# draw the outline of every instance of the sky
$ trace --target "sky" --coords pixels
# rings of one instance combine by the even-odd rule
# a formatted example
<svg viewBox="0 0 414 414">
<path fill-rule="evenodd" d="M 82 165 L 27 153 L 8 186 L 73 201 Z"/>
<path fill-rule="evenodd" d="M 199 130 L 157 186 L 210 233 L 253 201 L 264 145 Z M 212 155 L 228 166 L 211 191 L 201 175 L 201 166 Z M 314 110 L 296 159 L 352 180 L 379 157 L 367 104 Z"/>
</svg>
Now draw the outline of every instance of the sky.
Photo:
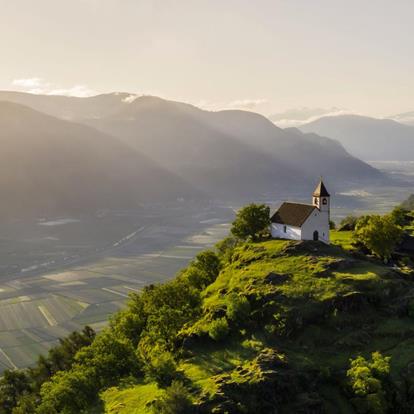
<svg viewBox="0 0 414 414">
<path fill-rule="evenodd" d="M 212 110 L 236 107 L 264 113 L 303 117 L 304 114 L 350 112 L 380 117 L 414 110 L 414 24 L 414 1 L 408 0 L 136 0 L 0 0 L 0 89 L 82 96 L 117 91 L 154 95 L 191 103 Z"/>
</svg>

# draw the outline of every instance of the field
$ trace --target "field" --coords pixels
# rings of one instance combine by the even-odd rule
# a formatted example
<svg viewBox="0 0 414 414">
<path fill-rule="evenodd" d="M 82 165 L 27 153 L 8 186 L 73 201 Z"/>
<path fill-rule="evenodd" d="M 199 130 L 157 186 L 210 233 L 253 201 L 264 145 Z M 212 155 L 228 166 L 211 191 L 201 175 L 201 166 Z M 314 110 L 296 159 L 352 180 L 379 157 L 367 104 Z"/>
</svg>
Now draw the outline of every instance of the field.
<svg viewBox="0 0 414 414">
<path fill-rule="evenodd" d="M 143 286 L 169 279 L 200 251 L 213 244 L 227 233 L 232 210 L 208 207 L 207 208 L 153 209 L 140 212 L 139 216 L 125 212 L 107 213 L 106 217 L 82 218 L 78 220 L 48 221 L 35 225 L 31 237 L 22 237 L 8 244 L 4 236 L 3 243 L 8 245 L 7 253 L 3 257 L 0 282 L 0 372 L 5 369 L 26 367 L 34 363 L 38 356 L 45 353 L 58 339 L 87 324 L 98 330 L 104 327 L 110 315 L 123 306 L 130 292 L 138 292 Z M 51 246 L 42 251 L 35 238 L 44 240 Z M 13 263 L 20 263 L 19 270 Z M 32 245 L 34 249 L 29 249 L 27 245 Z"/>
</svg>

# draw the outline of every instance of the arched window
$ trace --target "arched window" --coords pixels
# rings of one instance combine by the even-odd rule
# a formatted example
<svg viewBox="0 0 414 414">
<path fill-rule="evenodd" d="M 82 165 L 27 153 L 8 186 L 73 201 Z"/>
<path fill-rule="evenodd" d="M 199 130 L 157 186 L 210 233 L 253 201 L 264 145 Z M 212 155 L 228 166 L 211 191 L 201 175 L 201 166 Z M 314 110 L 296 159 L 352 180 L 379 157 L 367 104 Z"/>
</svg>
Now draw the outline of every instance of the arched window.
<svg viewBox="0 0 414 414">
<path fill-rule="evenodd" d="M 319 203 L 319 202 L 318 198 L 315 197 L 314 200 L 314 202 L 317 206 Z"/>
<path fill-rule="evenodd" d="M 323 198 L 322 203 L 324 205 L 328 204 L 327 203 L 327 199 L 325 198 Z"/>
</svg>

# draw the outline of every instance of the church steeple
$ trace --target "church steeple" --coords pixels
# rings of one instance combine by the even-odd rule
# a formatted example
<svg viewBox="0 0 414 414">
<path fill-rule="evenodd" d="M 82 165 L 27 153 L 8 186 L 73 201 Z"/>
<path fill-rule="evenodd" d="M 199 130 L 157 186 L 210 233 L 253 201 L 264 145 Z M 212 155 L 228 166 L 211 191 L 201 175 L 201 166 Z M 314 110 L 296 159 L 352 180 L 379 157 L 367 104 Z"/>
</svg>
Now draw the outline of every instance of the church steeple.
<svg viewBox="0 0 414 414">
<path fill-rule="evenodd" d="M 321 178 L 319 183 L 315 189 L 313 193 L 313 205 L 314 205 L 322 212 L 328 212 L 329 214 L 330 208 L 330 195 L 325 186 Z"/>
</svg>

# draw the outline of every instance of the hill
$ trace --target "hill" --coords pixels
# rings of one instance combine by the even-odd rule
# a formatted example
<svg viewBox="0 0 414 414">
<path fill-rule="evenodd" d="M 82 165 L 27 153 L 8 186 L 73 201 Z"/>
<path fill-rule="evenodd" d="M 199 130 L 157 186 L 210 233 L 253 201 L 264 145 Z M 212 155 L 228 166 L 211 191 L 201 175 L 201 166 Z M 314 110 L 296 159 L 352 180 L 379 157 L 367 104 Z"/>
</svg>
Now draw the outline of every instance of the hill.
<svg viewBox="0 0 414 414">
<path fill-rule="evenodd" d="M 2 147 L 0 154 L 0 187 L 2 194 L 0 212 L 2 216 L 18 216 L 23 215 L 40 216 L 52 214 L 59 215 L 93 211 L 104 208 L 136 208 L 139 203 L 161 201 L 182 196 L 200 195 L 197 191 L 143 155 L 127 146 L 115 138 L 87 126 L 57 119 L 21 105 L 8 102 L 0 102 L 0 140 Z"/>
<path fill-rule="evenodd" d="M 38 110 L 86 124 L 118 138 L 176 174 L 189 183 L 214 197 L 227 200 L 246 199 L 259 196 L 274 197 L 277 192 L 300 191 L 313 183 L 320 174 L 327 176 L 331 188 L 339 190 L 357 183 L 366 182 L 372 183 L 384 180 L 384 176 L 378 171 L 347 153 L 341 145 L 331 140 L 281 129 L 262 116 L 254 113 L 242 111 L 230 111 L 208 112 L 190 105 L 149 96 L 138 97 L 123 93 L 101 95 L 89 98 L 77 98 L 44 96 L 7 92 L 0 92 L 0 97 L 24 103 Z"/>
<path fill-rule="evenodd" d="M 115 315 L 108 329 L 93 339 L 87 330 L 78 342 L 91 342 L 74 356 L 73 340 L 51 353 L 48 359 L 40 361 L 34 375 L 44 382 L 40 387 L 40 403 L 35 396 L 39 388 L 24 394 L 25 413 L 78 412 L 135 413 L 264 413 L 409 413 L 414 401 L 412 369 L 414 342 L 414 324 L 412 314 L 412 295 L 414 284 L 411 276 L 361 255 L 355 255 L 341 247 L 349 243 L 349 233 L 333 233 L 334 245 L 328 246 L 315 242 L 300 242 L 273 240 L 255 243 L 247 242 L 234 246 L 228 240 L 220 244 L 217 253 L 203 252 L 170 283 L 147 287 L 141 294 L 132 294 L 128 308 Z M 44 379 L 43 364 L 56 374 L 50 380 Z M 3 384 L 0 399 L 7 389 Z"/>
<path fill-rule="evenodd" d="M 332 138 L 338 141 L 353 155 L 364 160 L 374 161 L 389 160 L 405 161 L 414 159 L 414 127 L 401 124 L 393 120 L 387 119 L 378 119 L 354 115 L 340 115 L 338 116 L 323 117 L 315 121 L 301 126 L 300 130 L 304 132 L 311 132 Z"/>
</svg>

